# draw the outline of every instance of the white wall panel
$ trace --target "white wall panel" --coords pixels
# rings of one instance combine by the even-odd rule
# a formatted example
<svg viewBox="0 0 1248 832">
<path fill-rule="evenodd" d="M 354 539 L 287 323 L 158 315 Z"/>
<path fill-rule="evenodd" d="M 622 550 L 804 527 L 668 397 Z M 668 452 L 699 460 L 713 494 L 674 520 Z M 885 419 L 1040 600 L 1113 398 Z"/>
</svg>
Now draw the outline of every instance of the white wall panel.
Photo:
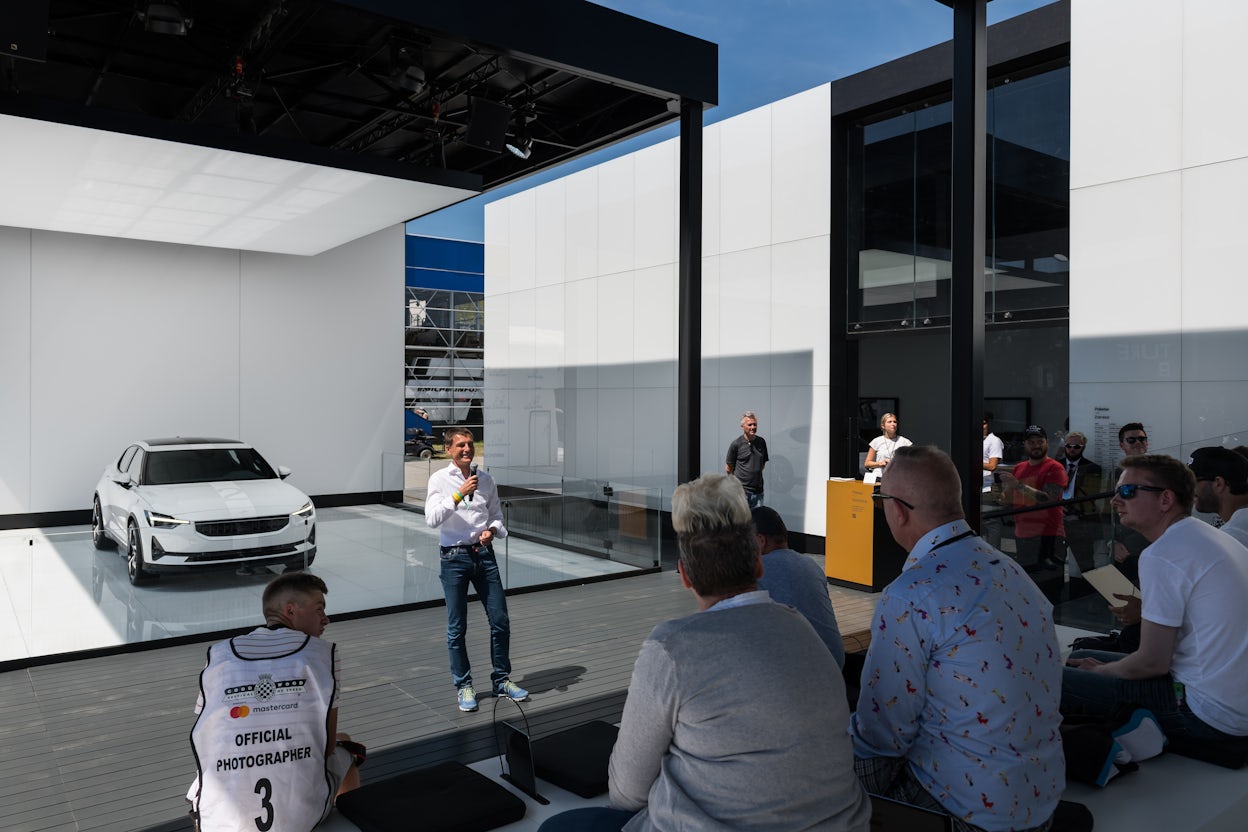
<svg viewBox="0 0 1248 832">
<path fill-rule="evenodd" d="M 633 309 L 632 313 L 635 375 L 634 382 L 638 387 L 675 387 L 677 382 L 676 364 L 677 356 L 677 284 L 676 265 L 669 264 L 636 271 L 633 283 Z"/>
<path fill-rule="evenodd" d="M 1070 185 L 1072 189 L 1177 169 L 1180 165 L 1183 104 L 1183 4 L 1167 0 L 1075 0 L 1071 13 L 1071 156 Z"/>
<path fill-rule="evenodd" d="M 721 209 L 722 200 L 721 139 L 723 122 L 705 128 L 703 132 L 703 174 L 702 251 L 704 256 L 714 256 L 723 252 Z"/>
<path fill-rule="evenodd" d="M 632 285 L 635 275 L 630 272 L 603 277 L 598 280 L 598 306 L 596 310 L 597 320 L 598 384 L 603 388 L 629 388 L 633 387 L 634 335 L 632 315 L 634 306 Z"/>
<path fill-rule="evenodd" d="M 240 304 L 239 253 L 232 251 L 37 231 L 32 234 L 30 434 L 31 488 L 28 512 L 88 509 L 94 486 L 104 468 L 132 440 L 173 435 L 238 436 L 243 426 L 240 421 Z"/>
<path fill-rule="evenodd" d="M 485 372 L 487 376 L 493 371 L 507 372 L 514 365 L 511 356 L 511 293 L 490 293 L 487 278 L 487 290 L 484 297 L 484 331 L 483 335 Z"/>
<path fill-rule="evenodd" d="M 560 285 L 539 287 L 535 293 L 534 365 L 546 373 L 562 369 L 564 365 L 565 341 L 565 330 L 564 287 Z M 561 379 L 555 386 L 563 387 Z"/>
<path fill-rule="evenodd" d="M 566 275 L 566 219 L 565 186 L 563 180 L 556 180 L 533 190 L 535 201 L 534 217 L 535 231 L 535 258 L 536 268 L 535 281 L 537 286 L 549 286 L 562 285 Z"/>
<path fill-rule="evenodd" d="M 1184 44 L 1182 74 L 1182 162 L 1185 168 L 1241 158 L 1248 155 L 1248 110 L 1241 105 L 1244 79 L 1248 76 L 1248 5 L 1240 0 L 1190 0 L 1182 4 Z"/>
<path fill-rule="evenodd" d="M 403 429 L 403 384 L 395 369 L 403 350 L 403 308 L 404 228 L 400 224 L 310 258 L 249 253 L 243 254 L 239 370 L 240 434 L 261 448 L 272 462 L 293 468 L 292 483 L 313 495 L 376 491 L 381 488 L 382 454 L 399 458 L 401 468 Z"/>
<path fill-rule="evenodd" d="M 599 298 L 598 283 L 597 279 L 585 279 L 566 283 L 565 288 L 565 345 L 564 366 L 577 368 L 578 387 L 597 388 Z"/>
<path fill-rule="evenodd" d="M 633 155 L 635 162 L 635 200 L 633 205 L 635 237 L 635 267 L 639 269 L 677 262 L 678 224 L 676 212 L 677 201 L 678 145 L 676 140 L 669 140 L 638 151 Z"/>
<path fill-rule="evenodd" d="M 632 399 L 633 443 L 630 456 L 631 472 L 629 481 L 645 485 L 658 479 L 674 482 L 676 474 L 677 432 L 662 426 L 676 423 L 676 390 L 671 387 L 651 387 L 637 386 Z M 670 492 L 666 496 L 670 500 Z"/>
<path fill-rule="evenodd" d="M 513 291 L 508 296 L 509 309 L 508 332 L 507 336 L 509 345 L 508 368 L 514 378 L 519 374 L 515 371 L 529 372 L 537 366 L 536 333 L 537 318 L 536 305 L 536 290 L 530 289 L 522 291 Z"/>
<path fill-rule="evenodd" d="M 573 280 L 598 275 L 598 174 L 596 168 L 572 174 L 564 179 L 567 216 L 566 221 L 565 243 L 567 252 L 565 269 L 566 279 Z"/>
<path fill-rule="evenodd" d="M 506 201 L 500 200 L 484 205 L 485 225 L 484 260 L 486 297 L 511 291 L 510 209 Z"/>
<path fill-rule="evenodd" d="M 4 380 L 0 399 L 0 514 L 26 513 L 30 510 L 32 458 L 30 445 L 31 413 L 31 294 L 32 264 L 31 260 L 32 230 L 0 226 L 0 379 Z M 85 362 L 91 358 L 88 354 L 81 356 Z"/>
<path fill-rule="evenodd" d="M 720 382 L 719 362 L 709 361 L 706 358 L 719 355 L 721 350 L 721 313 L 722 301 L 720 285 L 720 255 L 702 257 L 702 293 L 701 326 L 702 384 L 716 388 Z"/>
<path fill-rule="evenodd" d="M 1174 278 L 1181 270 L 1181 174 L 1170 173 L 1071 191 L 1070 227 L 1072 254 L 1071 341 L 1140 332 L 1176 332 L 1180 324 L 1181 283 Z M 1089 365 L 1081 355 L 1077 361 L 1072 343 L 1072 378 L 1079 381 L 1105 377 L 1096 365 Z"/>
<path fill-rule="evenodd" d="M 771 316 L 764 308 L 770 298 L 771 268 L 771 248 L 765 247 L 724 254 L 720 259 L 720 356 L 733 358 L 721 365 L 721 384 L 728 385 L 760 382 L 770 377 L 771 363 L 769 353 L 772 333 Z"/>
<path fill-rule="evenodd" d="M 1248 381 L 1242 379 L 1231 382 L 1220 381 L 1210 382 L 1185 382 L 1182 386 L 1182 439 L 1185 444 L 1184 451 L 1191 453 L 1189 445 L 1202 446 L 1212 444 L 1225 444 L 1232 447 L 1248 443 Z M 1187 459 L 1186 452 L 1182 458 Z"/>
<path fill-rule="evenodd" d="M 635 253 L 636 237 L 634 156 L 630 154 L 607 162 L 596 168 L 598 176 L 598 222 L 597 273 L 601 275 L 617 273 L 633 269 L 636 261 Z"/>
<path fill-rule="evenodd" d="M 771 378 L 775 385 L 808 385 L 826 382 L 829 370 L 828 345 L 830 336 L 829 321 L 829 238 L 824 235 L 772 246 L 771 251 L 770 321 L 771 325 Z M 792 360 L 794 355 L 801 356 L 802 360 Z"/>
<path fill-rule="evenodd" d="M 764 107 L 719 123 L 720 131 L 720 211 L 721 233 L 720 250 L 724 252 L 737 251 L 766 245 L 771 242 L 772 189 L 771 178 L 771 109 Z"/>
<path fill-rule="evenodd" d="M 831 188 L 831 100 L 830 83 L 781 100 L 770 106 L 772 117 L 771 133 L 772 193 L 771 242 L 778 243 L 828 234 L 830 226 Z"/>
<path fill-rule="evenodd" d="M 634 479 L 633 454 L 639 439 L 633 406 L 635 390 L 632 386 L 625 388 L 605 388 L 598 391 L 599 408 L 597 425 L 598 441 L 596 448 L 597 463 L 595 476 L 601 479 L 628 482 Z M 644 431 L 639 438 L 644 440 L 647 436 Z"/>
<path fill-rule="evenodd" d="M 536 284 L 537 252 L 536 197 L 534 189 L 519 193 L 508 200 L 510 249 L 509 253 L 510 269 L 510 279 L 509 290 L 515 292 L 534 288 Z"/>
<path fill-rule="evenodd" d="M 1248 320 L 1243 303 L 1248 297 L 1245 287 L 1244 254 L 1245 223 L 1248 218 L 1248 158 L 1183 171 L 1182 188 L 1182 325 L 1185 334 L 1243 328 Z M 1229 357 L 1232 363 L 1223 370 L 1232 373 L 1226 376 L 1206 375 L 1202 378 L 1241 378 L 1243 373 L 1242 354 Z M 1193 372 L 1202 372 L 1198 367 L 1188 365 Z"/>
</svg>

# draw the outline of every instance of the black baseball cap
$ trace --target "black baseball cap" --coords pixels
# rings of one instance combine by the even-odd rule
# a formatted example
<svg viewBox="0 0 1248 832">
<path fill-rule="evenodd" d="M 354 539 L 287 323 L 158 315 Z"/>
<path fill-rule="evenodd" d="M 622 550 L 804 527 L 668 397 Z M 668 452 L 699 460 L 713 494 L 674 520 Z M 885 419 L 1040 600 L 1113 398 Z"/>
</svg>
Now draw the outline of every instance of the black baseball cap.
<svg viewBox="0 0 1248 832">
<path fill-rule="evenodd" d="M 1233 492 L 1242 493 L 1248 489 L 1248 458 L 1228 448 L 1217 446 L 1199 448 L 1192 452 L 1189 467 L 1197 478 L 1210 480 L 1221 476 Z"/>
<path fill-rule="evenodd" d="M 1047 439 L 1047 433 L 1042 427 L 1035 425 L 1029 425 L 1024 432 L 1024 438 L 1038 437 Z"/>
</svg>

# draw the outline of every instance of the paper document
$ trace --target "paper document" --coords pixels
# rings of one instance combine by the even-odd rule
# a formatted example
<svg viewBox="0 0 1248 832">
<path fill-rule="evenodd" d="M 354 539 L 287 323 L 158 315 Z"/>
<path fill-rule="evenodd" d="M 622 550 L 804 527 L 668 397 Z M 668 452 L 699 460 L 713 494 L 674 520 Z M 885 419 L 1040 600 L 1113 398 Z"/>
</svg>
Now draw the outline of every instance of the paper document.
<svg viewBox="0 0 1248 832">
<path fill-rule="evenodd" d="M 1126 602 L 1114 597 L 1115 593 L 1126 596 L 1139 596 L 1139 590 L 1113 564 L 1084 572 L 1083 577 L 1113 606 L 1123 606 Z"/>
<path fill-rule="evenodd" d="M 863 482 L 866 484 L 873 484 L 877 482 L 879 478 L 879 474 L 878 469 L 873 469 L 873 470 L 866 472 L 863 478 Z"/>
</svg>

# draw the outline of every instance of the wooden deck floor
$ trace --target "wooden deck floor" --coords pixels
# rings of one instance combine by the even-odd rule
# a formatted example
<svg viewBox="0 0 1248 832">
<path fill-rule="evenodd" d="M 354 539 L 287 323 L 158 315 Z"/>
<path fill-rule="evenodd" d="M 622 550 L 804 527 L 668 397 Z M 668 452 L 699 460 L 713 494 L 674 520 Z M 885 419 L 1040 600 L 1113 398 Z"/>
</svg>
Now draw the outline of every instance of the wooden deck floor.
<svg viewBox="0 0 1248 832">
<path fill-rule="evenodd" d="M 104 832 L 169 832 L 191 829 L 183 796 L 195 773 L 188 746 L 197 678 L 208 644 L 194 644 L 16 670 L 0 675 L 0 828 L 14 832 L 61 830 Z M 533 693 L 524 707 L 535 737 L 594 718 L 618 720 L 639 644 L 657 622 L 694 611 L 694 600 L 672 571 L 510 597 L 513 678 Z M 446 759 L 479 760 L 496 754 L 491 726 L 494 699 L 483 699 L 479 713 L 458 712 L 446 665 L 444 609 L 434 608 L 333 623 L 325 635 L 339 643 L 344 666 L 339 726 L 370 747 L 369 761 L 362 773 L 365 782 Z M 864 646 L 875 596 L 830 588 L 849 650 Z M 474 605 L 469 628 L 469 652 L 480 681 L 488 681 L 488 629 L 480 605 Z M 516 719 L 515 705 L 499 703 L 499 718 Z"/>
</svg>

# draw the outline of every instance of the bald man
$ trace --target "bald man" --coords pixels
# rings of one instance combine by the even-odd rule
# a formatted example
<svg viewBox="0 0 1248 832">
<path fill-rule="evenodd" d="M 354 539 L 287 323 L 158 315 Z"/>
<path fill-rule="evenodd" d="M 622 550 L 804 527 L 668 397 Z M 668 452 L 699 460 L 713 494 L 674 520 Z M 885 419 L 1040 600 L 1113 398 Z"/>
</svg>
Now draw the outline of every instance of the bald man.
<svg viewBox="0 0 1248 832">
<path fill-rule="evenodd" d="M 950 814 L 958 832 L 1047 829 L 1065 784 L 1065 764 L 1057 733 L 1062 669 L 1050 604 L 1018 563 L 984 542 L 966 523 L 961 507 L 960 476 L 949 456 L 932 446 L 898 448 L 886 482 L 876 493 L 894 538 L 909 554 L 900 576 L 883 590 L 865 663 L 857 710 L 851 721 L 857 772 L 867 791 Z"/>
</svg>

